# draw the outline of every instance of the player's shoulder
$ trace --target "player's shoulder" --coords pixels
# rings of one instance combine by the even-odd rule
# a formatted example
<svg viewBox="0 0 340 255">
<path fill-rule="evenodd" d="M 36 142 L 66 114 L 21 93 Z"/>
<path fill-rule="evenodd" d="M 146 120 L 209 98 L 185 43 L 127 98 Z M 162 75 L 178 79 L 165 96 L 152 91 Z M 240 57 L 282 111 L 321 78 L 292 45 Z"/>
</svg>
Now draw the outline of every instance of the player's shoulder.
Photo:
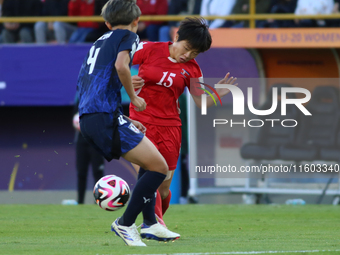
<svg viewBox="0 0 340 255">
<path fill-rule="evenodd" d="M 126 29 L 119 29 L 111 31 L 105 33 L 105 34 L 100 37 L 99 37 L 97 41 L 101 41 L 105 40 L 112 41 L 120 41 L 124 39 L 122 38 L 128 37 L 133 39 L 138 37 L 138 35 Z"/>
<path fill-rule="evenodd" d="M 193 67 L 198 67 L 199 69 L 199 65 L 196 60 L 197 59 L 192 59 L 186 63 L 190 65 Z"/>
<path fill-rule="evenodd" d="M 195 59 L 193 59 L 185 63 L 185 67 L 189 70 L 187 71 L 192 75 L 190 76 L 198 77 L 196 76 L 200 76 L 202 75 L 201 70 L 199 65 Z"/>
<path fill-rule="evenodd" d="M 159 51 L 161 49 L 166 48 L 167 43 L 163 42 L 155 42 L 147 41 L 143 41 L 139 43 L 138 48 L 137 50 L 152 51 Z"/>
</svg>

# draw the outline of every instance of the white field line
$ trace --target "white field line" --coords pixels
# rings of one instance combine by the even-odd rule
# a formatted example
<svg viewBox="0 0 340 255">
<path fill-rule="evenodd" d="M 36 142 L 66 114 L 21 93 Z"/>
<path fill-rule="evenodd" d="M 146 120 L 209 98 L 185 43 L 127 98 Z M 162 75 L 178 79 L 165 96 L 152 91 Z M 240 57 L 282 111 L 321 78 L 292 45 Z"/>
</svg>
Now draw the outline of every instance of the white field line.
<svg viewBox="0 0 340 255">
<path fill-rule="evenodd" d="M 147 254 L 150 255 L 239 255 L 258 254 L 271 254 L 290 253 L 310 253 L 329 252 L 340 252 L 340 250 L 301 250 L 299 251 L 258 251 L 238 252 L 217 252 L 197 253 L 177 253 L 157 254 Z M 131 255 L 140 255 L 138 254 L 128 254 Z M 106 254 L 104 255 L 108 255 L 110 254 Z"/>
</svg>

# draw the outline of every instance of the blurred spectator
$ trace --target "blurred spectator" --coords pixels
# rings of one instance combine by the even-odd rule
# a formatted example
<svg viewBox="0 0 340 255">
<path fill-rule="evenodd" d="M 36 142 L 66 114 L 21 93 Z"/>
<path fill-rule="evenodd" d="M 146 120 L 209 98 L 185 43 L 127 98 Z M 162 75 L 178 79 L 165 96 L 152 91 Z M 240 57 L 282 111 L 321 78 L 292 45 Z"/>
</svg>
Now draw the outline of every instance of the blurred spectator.
<svg viewBox="0 0 340 255">
<path fill-rule="evenodd" d="M 340 25 L 340 20 L 338 19 L 328 19 L 330 20 L 326 20 L 327 27 L 339 27 Z M 332 13 L 340 13 L 340 0 L 334 0 L 334 5 Z"/>
<path fill-rule="evenodd" d="M 297 5 L 297 0 L 272 0 L 270 11 L 271 14 L 285 14 L 294 13 Z M 270 28 L 291 27 L 295 27 L 295 24 L 293 20 L 279 20 L 269 19 L 265 21 L 258 21 L 257 23 L 257 27 L 261 27 L 262 28 L 266 27 Z"/>
<path fill-rule="evenodd" d="M 70 0 L 68 7 L 68 15 L 71 16 L 93 16 L 95 12 L 95 1 L 93 0 Z M 86 37 L 89 33 L 95 31 L 93 30 L 99 27 L 99 26 L 97 22 L 92 22 L 88 21 L 90 22 L 78 22 L 77 28 L 72 34 L 69 40 L 69 43 L 80 43 L 85 42 Z"/>
<path fill-rule="evenodd" d="M 326 20 L 326 26 L 329 27 L 339 27 L 340 25 L 340 19 L 328 19 L 330 20 Z M 336 14 L 340 13 L 340 0 L 334 0 L 334 3 L 332 13 L 338 13 Z"/>
<path fill-rule="evenodd" d="M 201 16 L 207 16 L 212 15 L 225 16 L 230 15 L 233 8 L 236 2 L 236 0 L 227 0 L 229 1 L 223 0 L 202 0 L 201 8 L 200 13 Z M 218 20 L 209 21 L 208 24 L 210 29 L 213 29 L 221 27 L 225 24 L 225 20 L 221 19 L 216 19 Z M 249 3 L 249 0 L 245 0 L 248 1 Z"/>
<path fill-rule="evenodd" d="M 250 11 L 249 0 L 237 0 L 232 11 L 232 14 L 249 14 Z M 255 11 L 258 14 L 264 13 L 268 13 L 270 8 L 271 2 L 272 1 L 266 0 L 256 0 L 256 4 Z M 224 25 L 228 27 L 240 28 L 245 27 L 249 27 L 249 21 L 236 21 L 232 23 L 227 21 Z"/>
<path fill-rule="evenodd" d="M 70 24 L 70 23 L 55 21 L 57 22 L 45 22 L 39 21 L 35 23 L 34 28 L 36 40 L 37 43 L 45 43 L 49 40 L 53 40 L 56 39 L 58 43 L 62 44 L 67 42 L 71 35 L 77 28 L 75 24 Z M 42 10 L 42 16 L 67 16 L 68 12 L 68 6 L 69 0 L 41 0 L 43 5 Z"/>
<path fill-rule="evenodd" d="M 87 35 L 85 39 L 85 42 L 94 42 L 105 33 L 109 31 L 109 30 L 105 24 L 105 22 L 103 22 L 98 24 L 98 28 L 96 28 Z M 95 15 L 101 15 L 101 10 L 108 0 L 95 0 Z"/>
<path fill-rule="evenodd" d="M 334 0 L 333 14 L 334 13 L 339 13 L 340 5 L 340 0 Z"/>
<path fill-rule="evenodd" d="M 137 0 L 137 4 L 139 7 L 142 13 L 142 15 L 166 15 L 168 11 L 168 4 L 167 0 Z M 137 33 L 142 40 L 146 39 L 150 41 L 158 41 L 159 37 L 159 30 L 164 23 L 164 22 L 147 21 L 139 22 L 138 27 L 138 29 Z"/>
<path fill-rule="evenodd" d="M 202 0 L 171 0 L 169 6 L 168 15 L 188 15 L 199 14 Z M 167 41 L 171 41 L 174 36 L 176 28 L 179 26 L 179 22 L 174 21 L 170 21 L 167 25 L 162 26 L 159 31 L 159 41 L 165 42 Z"/>
<path fill-rule="evenodd" d="M 41 4 L 40 0 L 4 0 L 2 7 L 2 16 L 7 17 L 18 17 L 35 16 L 39 16 L 41 12 Z M 14 43 L 18 42 L 29 43 L 34 43 L 34 36 L 33 29 L 34 23 L 25 23 L 9 22 L 5 22 L 4 27 L 2 33 L 2 38 L 4 43 Z"/>
<path fill-rule="evenodd" d="M 308 15 L 327 14 L 331 14 L 333 11 L 334 4 L 334 0 L 317 0 L 319 1 L 311 0 L 298 0 L 297 5 L 295 12 L 296 15 Z M 295 22 L 298 27 L 318 27 L 316 26 L 322 27 L 326 26 L 326 24 L 325 20 L 297 20 L 296 18 Z"/>
</svg>

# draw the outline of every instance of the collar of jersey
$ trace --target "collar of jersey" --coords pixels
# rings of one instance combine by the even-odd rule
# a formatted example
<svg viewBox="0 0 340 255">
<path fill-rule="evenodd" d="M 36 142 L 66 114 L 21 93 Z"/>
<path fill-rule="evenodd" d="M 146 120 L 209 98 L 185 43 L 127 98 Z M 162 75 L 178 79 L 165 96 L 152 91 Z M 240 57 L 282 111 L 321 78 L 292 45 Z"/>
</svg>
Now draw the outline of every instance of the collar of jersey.
<svg viewBox="0 0 340 255">
<path fill-rule="evenodd" d="M 175 63 L 179 63 L 177 61 L 169 56 L 168 58 L 171 62 Z"/>
</svg>

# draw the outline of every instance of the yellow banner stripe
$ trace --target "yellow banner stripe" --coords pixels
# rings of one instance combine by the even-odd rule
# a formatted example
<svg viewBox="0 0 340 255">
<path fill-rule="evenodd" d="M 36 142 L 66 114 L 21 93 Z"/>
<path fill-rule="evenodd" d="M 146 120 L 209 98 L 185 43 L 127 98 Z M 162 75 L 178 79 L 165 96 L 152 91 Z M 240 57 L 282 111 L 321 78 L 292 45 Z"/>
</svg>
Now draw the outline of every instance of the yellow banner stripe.
<svg viewBox="0 0 340 255">
<path fill-rule="evenodd" d="M 17 173 L 19 165 L 19 162 L 16 162 L 13 169 L 10 180 L 9 184 L 8 191 L 12 192 L 14 190 L 14 186 Z"/>
</svg>

